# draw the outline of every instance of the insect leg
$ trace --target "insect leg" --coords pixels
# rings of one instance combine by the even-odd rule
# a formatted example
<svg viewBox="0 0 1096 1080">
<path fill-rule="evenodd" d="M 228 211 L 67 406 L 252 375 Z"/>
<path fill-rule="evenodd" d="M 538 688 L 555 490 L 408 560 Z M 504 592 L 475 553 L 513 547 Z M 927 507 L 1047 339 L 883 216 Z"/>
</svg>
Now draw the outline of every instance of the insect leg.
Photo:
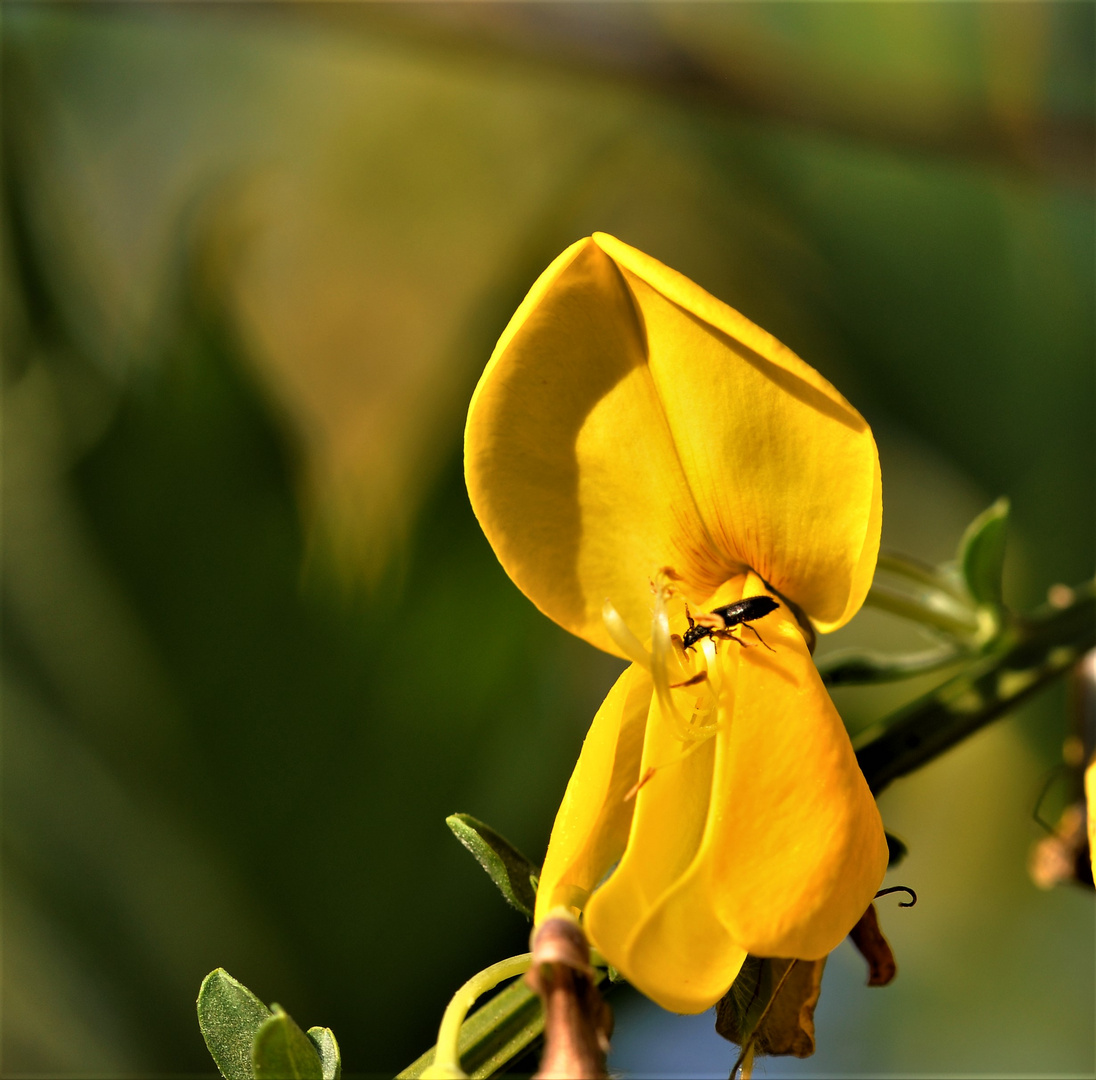
<svg viewBox="0 0 1096 1080">
<path fill-rule="evenodd" d="M 745 643 L 734 635 L 734 628 L 727 628 L 722 630 L 713 630 L 711 633 L 712 638 L 727 639 L 731 640 L 745 648 Z"/>
<path fill-rule="evenodd" d="M 773 652 L 777 651 L 767 644 L 756 629 L 748 622 L 744 622 L 740 625 L 745 629 L 749 629 L 763 646 Z"/>
</svg>

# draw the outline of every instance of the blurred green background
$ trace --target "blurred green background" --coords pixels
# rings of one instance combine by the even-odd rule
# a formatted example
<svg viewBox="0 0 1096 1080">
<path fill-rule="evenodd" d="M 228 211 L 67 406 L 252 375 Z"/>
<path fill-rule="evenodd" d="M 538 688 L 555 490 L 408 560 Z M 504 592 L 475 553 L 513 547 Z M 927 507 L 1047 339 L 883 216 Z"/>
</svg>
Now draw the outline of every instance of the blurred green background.
<svg viewBox="0 0 1096 1080">
<path fill-rule="evenodd" d="M 505 578 L 474 521 L 463 488 L 459 448 L 465 404 L 496 337 L 535 276 L 567 243 L 601 228 L 678 268 L 779 336 L 828 376 L 874 425 L 883 457 L 886 545 L 929 559 L 948 558 L 966 522 L 1001 493 L 1014 501 L 1007 599 L 1020 608 L 1092 573 L 1094 524 L 1094 6 L 1089 3 L 46 5 L 6 2 L 2 13 L 4 338 L 3 1076 L 212 1075 L 192 1007 L 202 976 L 219 965 L 302 1022 L 334 1027 L 348 1073 L 393 1073 L 431 1044 L 447 997 L 474 970 L 525 948 L 527 928 L 447 832 L 445 814 L 470 811 L 538 859 L 586 727 L 619 665 L 549 624 Z M 1036 890 L 1026 875 L 1032 808 L 1067 728 L 1067 693 L 1060 687 L 882 796 L 884 819 L 912 851 L 892 877 L 921 893 L 917 909 L 881 913 L 901 970 L 893 987 L 872 991 L 847 944 L 832 958 L 819 1010 L 819 1055 L 765 1066 L 768 1075 L 1091 1074 L 1096 1066 L 1096 946 L 1090 893 Z M 725 1075 L 734 1056 L 705 1019 L 675 1019 L 623 992 L 613 1065 L 633 1075 Z M 892 619 L 867 611 L 836 641 L 906 646 L 919 639 Z M 855 728 L 924 686 L 840 695 Z"/>
</svg>

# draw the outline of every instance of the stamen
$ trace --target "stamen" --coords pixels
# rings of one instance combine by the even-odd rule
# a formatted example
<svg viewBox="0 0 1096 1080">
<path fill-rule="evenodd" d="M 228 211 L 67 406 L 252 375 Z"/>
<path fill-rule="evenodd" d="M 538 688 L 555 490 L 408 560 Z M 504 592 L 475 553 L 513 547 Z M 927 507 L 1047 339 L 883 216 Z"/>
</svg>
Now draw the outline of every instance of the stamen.
<svg viewBox="0 0 1096 1080">
<path fill-rule="evenodd" d="M 715 640 L 707 638 L 697 642 L 704 666 L 698 670 L 698 657 L 683 649 L 681 636 L 669 633 L 668 601 L 677 594 L 673 582 L 679 579 L 671 568 L 662 568 L 650 582 L 655 599 L 651 631 L 651 650 L 647 651 L 608 599 L 603 604 L 602 615 L 607 631 L 622 652 L 651 673 L 660 712 L 671 724 L 678 739 L 687 743 L 702 742 L 713 735 L 721 724 L 712 717 L 717 713 L 723 679 Z M 700 694 L 694 697 L 688 713 L 683 712 L 672 691 L 686 691 L 694 687 L 700 688 Z M 627 795 L 632 798 L 653 773 L 653 769 Z"/>
<path fill-rule="evenodd" d="M 684 682 L 670 683 L 670 689 L 680 689 L 695 685 L 705 681 L 708 677 L 707 671 L 702 671 L 683 681 Z"/>
<path fill-rule="evenodd" d="M 651 656 L 632 632 L 610 601 L 606 598 L 602 610 L 603 622 L 609 635 L 625 655 L 648 671 L 652 671 Z"/>
<path fill-rule="evenodd" d="M 649 767 L 643 776 L 624 796 L 623 801 L 628 802 L 635 798 L 641 788 L 655 775 L 656 767 Z"/>
<path fill-rule="evenodd" d="M 631 801 L 646 784 L 654 777 L 657 772 L 682 762 L 715 734 L 719 724 L 712 724 L 690 736 L 690 744 L 677 756 L 657 766 L 650 766 L 638 782 L 623 797 L 624 802 Z"/>
<path fill-rule="evenodd" d="M 716 642 L 710 638 L 705 638 L 698 643 L 705 661 L 706 669 L 708 674 L 712 692 L 717 702 L 719 700 L 723 685 L 723 668 L 718 662 L 718 652 Z"/>
<path fill-rule="evenodd" d="M 657 697 L 662 713 L 674 723 L 678 737 L 686 741 L 691 738 L 690 723 L 678 709 L 673 700 L 668 669 L 669 656 L 672 646 L 662 593 L 659 589 L 656 602 L 656 609 L 652 622 L 652 655 L 651 671 Z"/>
</svg>

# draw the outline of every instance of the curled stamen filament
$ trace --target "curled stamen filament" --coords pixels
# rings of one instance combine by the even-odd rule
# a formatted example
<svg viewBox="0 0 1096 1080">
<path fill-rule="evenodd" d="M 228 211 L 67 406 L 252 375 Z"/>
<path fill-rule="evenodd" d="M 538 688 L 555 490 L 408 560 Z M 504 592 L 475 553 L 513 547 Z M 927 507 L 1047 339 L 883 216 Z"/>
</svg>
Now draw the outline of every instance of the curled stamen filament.
<svg viewBox="0 0 1096 1080">
<path fill-rule="evenodd" d="M 667 616 L 665 612 L 663 598 L 660 590 L 652 625 L 652 635 L 651 672 L 657 697 L 661 711 L 673 724 L 680 739 L 687 741 L 692 737 L 690 721 L 681 713 L 673 699 L 669 666 L 672 647 Z"/>
<path fill-rule="evenodd" d="M 603 622 L 611 638 L 626 656 L 650 672 L 661 712 L 672 724 L 677 738 L 684 742 L 703 741 L 715 732 L 719 723 L 710 720 L 719 699 L 723 679 L 715 639 L 707 638 L 698 643 L 703 661 L 699 670 L 676 645 L 670 633 L 666 604 L 674 590 L 669 581 L 660 579 L 653 587 L 656 599 L 652 623 L 651 652 L 645 648 L 610 601 L 606 598 L 602 610 Z M 687 716 L 675 701 L 673 690 L 687 691 L 695 687 L 700 691 L 693 708 Z"/>
<path fill-rule="evenodd" d="M 704 657 L 711 691 L 716 701 L 719 701 L 723 683 L 723 670 L 717 659 L 717 646 L 715 640 L 711 638 L 704 638 L 699 644 Z"/>
<path fill-rule="evenodd" d="M 641 789 L 660 771 L 682 762 L 714 735 L 720 723 L 703 724 L 700 728 L 693 728 L 688 736 L 690 744 L 678 755 L 660 764 L 648 767 L 641 778 L 637 782 L 625 795 L 623 801 L 627 802 L 636 797 Z"/>
<path fill-rule="evenodd" d="M 718 699 L 718 685 L 711 685 L 710 676 L 719 669 L 714 641 L 705 641 L 702 648 L 704 667 L 693 673 L 686 654 L 675 647 L 674 639 L 670 635 L 666 601 L 673 589 L 667 585 L 656 586 L 656 600 L 652 626 L 651 672 L 661 712 L 673 725 L 677 737 L 685 742 L 702 741 L 715 732 L 715 724 L 707 721 Z M 694 686 L 703 686 L 696 705 L 688 717 L 683 714 L 674 698 L 673 689 L 686 690 Z"/>
<path fill-rule="evenodd" d="M 682 689 L 697 685 L 708 680 L 708 674 L 706 670 L 697 673 L 681 682 L 671 683 L 670 689 Z"/>
</svg>

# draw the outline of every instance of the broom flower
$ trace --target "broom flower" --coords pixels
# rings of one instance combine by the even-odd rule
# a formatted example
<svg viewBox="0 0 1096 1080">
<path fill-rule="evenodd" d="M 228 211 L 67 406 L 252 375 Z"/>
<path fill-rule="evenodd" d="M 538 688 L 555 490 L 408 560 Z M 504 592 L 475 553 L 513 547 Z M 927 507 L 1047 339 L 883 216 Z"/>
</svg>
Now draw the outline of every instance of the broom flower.
<svg viewBox="0 0 1096 1080">
<path fill-rule="evenodd" d="M 875 442 L 867 423 L 827 381 L 776 339 L 681 275 L 611 236 L 596 234 L 569 247 L 541 275 L 503 333 L 472 397 L 465 436 L 466 477 L 473 508 L 505 571 L 542 612 L 597 647 L 630 661 L 594 718 L 555 822 L 538 889 L 536 922 L 561 906 L 580 916 L 591 943 L 630 981 L 664 1008 L 701 1012 L 725 994 L 747 955 L 819 959 L 833 949 L 861 917 L 883 878 L 888 854 L 881 820 L 842 723 L 810 658 L 815 634 L 843 626 L 862 605 L 874 573 L 881 521 L 881 481 Z"/>
</svg>

